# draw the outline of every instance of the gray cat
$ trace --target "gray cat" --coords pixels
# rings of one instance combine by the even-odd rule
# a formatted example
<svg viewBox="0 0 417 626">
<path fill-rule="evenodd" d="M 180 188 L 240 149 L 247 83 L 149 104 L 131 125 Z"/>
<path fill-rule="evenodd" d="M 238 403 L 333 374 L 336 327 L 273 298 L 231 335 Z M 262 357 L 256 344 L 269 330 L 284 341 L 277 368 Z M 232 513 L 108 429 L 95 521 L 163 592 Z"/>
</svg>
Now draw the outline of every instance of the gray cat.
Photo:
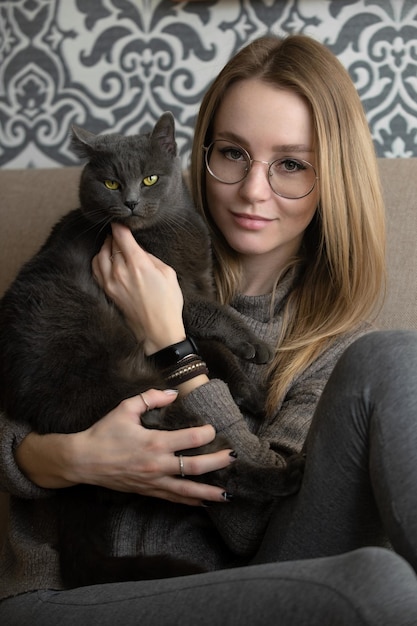
<svg viewBox="0 0 417 626">
<path fill-rule="evenodd" d="M 0 303 L 0 405 L 12 419 L 29 423 L 38 433 L 69 433 L 86 429 L 112 409 L 122 400 L 152 387 L 164 388 L 165 384 L 151 360 L 147 359 L 121 314 L 97 285 L 91 273 L 91 260 L 100 249 L 113 221 L 128 225 L 140 245 L 175 269 L 184 295 L 184 319 L 187 333 L 195 339 L 212 375 L 225 378 L 238 404 L 253 412 L 259 412 L 259 393 L 242 374 L 237 357 L 263 363 L 271 357 L 268 348 L 249 332 L 227 308 L 216 303 L 214 296 L 209 238 L 205 223 L 193 207 L 182 177 L 180 160 L 176 153 L 174 119 L 170 113 L 164 113 L 150 134 L 125 137 L 114 134 L 97 136 L 74 126 L 72 141 L 74 149 L 89 160 L 83 170 L 80 185 L 80 208 L 70 212 L 55 227 L 43 247 L 22 269 Z M 62 576 L 68 586 L 179 575 L 202 571 L 199 567 L 163 556 L 105 557 L 105 547 L 97 547 L 99 531 L 104 526 L 109 505 L 128 496 L 88 486 L 80 486 L 60 493 L 62 508 L 59 546 Z M 230 471 L 223 471 L 210 476 L 226 489 L 231 480 L 243 497 L 259 497 L 259 475 L 256 468 L 237 460 Z M 142 422 L 149 427 L 173 429 L 201 424 L 200 417 L 186 414 L 178 401 L 169 407 L 144 414 Z M 293 472 L 272 468 L 273 496 L 293 492 L 298 482 L 299 475 L 296 466 Z M 207 452 L 231 445 L 218 436 L 214 442 L 198 452 Z"/>
</svg>

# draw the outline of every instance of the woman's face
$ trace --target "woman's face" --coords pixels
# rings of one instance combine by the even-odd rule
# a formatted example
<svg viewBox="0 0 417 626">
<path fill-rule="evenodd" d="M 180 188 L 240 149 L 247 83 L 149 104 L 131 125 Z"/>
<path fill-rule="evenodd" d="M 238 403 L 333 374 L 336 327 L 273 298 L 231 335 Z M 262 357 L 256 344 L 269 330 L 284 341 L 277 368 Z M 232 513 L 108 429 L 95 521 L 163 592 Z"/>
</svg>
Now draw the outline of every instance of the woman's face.
<svg viewBox="0 0 417 626">
<path fill-rule="evenodd" d="M 268 181 L 268 164 L 254 162 L 247 176 L 236 184 L 224 184 L 206 172 L 207 201 L 211 216 L 230 246 L 241 255 L 244 265 L 256 261 L 258 268 L 260 260 L 265 271 L 271 270 L 275 275 L 298 250 L 305 230 L 314 215 L 318 201 L 318 186 L 317 182 L 311 193 L 300 199 L 288 199 L 275 194 Z M 276 88 L 256 78 L 237 82 L 228 89 L 215 117 L 212 140 L 224 139 L 238 144 L 247 151 L 252 159 L 267 162 L 290 157 L 284 164 L 285 172 L 301 159 L 311 163 L 317 170 L 313 141 L 313 127 L 311 113 L 306 101 L 293 91 Z M 227 151 L 227 159 L 240 160 L 239 151 Z M 225 142 L 221 147 L 228 147 Z"/>
</svg>

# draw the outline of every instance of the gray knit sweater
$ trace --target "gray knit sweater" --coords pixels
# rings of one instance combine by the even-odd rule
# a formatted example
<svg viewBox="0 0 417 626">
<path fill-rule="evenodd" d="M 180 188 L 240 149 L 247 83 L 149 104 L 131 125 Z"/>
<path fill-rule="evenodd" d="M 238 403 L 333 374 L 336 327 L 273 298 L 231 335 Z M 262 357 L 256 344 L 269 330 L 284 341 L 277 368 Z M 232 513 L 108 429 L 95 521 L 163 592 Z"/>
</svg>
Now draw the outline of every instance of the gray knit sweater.
<svg viewBox="0 0 417 626">
<path fill-rule="evenodd" d="M 221 568 L 244 562 L 256 550 L 268 520 L 268 509 L 256 506 L 240 506 L 234 502 L 202 508 L 179 505 L 157 499 L 133 496 L 141 504 L 140 508 L 127 506 L 114 515 L 111 552 L 116 555 L 124 555 L 138 551 L 151 554 L 167 553 L 199 563 L 210 569 Z M 357 331 L 341 338 L 298 378 L 292 384 L 282 405 L 277 407 L 275 419 L 264 425 L 243 415 L 235 404 L 225 383 L 219 380 L 213 380 L 193 392 L 184 400 L 189 409 L 201 415 L 219 431 L 225 433 L 240 457 L 246 457 L 260 464 L 281 464 L 284 456 L 301 449 L 318 399 L 337 359 L 351 342 L 370 328 L 364 326 Z M 19 470 L 14 460 L 14 450 L 26 435 L 28 430 L 0 415 L 0 489 L 11 493 L 8 537 L 0 555 L 0 599 L 31 590 L 48 588 L 62 589 L 57 553 L 54 548 L 57 536 L 57 500 L 55 491 L 42 489 L 30 482 Z M 282 281 L 276 295 L 274 316 L 271 321 L 271 296 L 248 297 L 240 295 L 233 304 L 234 308 L 251 329 L 262 339 L 274 345 L 280 329 L 282 307 L 291 288 L 291 279 Z M 252 380 L 262 385 L 265 377 L 265 366 L 246 363 L 245 367 Z"/>
</svg>

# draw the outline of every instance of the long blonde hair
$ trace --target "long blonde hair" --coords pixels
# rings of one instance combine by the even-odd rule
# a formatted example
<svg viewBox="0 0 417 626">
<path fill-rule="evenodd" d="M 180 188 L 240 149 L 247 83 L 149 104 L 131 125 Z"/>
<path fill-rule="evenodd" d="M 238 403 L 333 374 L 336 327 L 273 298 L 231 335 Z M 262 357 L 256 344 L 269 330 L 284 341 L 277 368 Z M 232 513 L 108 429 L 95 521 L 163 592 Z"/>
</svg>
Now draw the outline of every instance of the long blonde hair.
<svg viewBox="0 0 417 626">
<path fill-rule="evenodd" d="M 292 90 L 306 99 L 312 112 L 320 189 L 320 198 L 315 217 L 305 233 L 299 260 L 299 279 L 286 304 L 282 330 L 270 371 L 270 381 L 267 408 L 271 415 L 282 400 L 293 379 L 303 371 L 340 334 L 350 331 L 371 314 L 378 303 L 385 284 L 385 228 L 384 209 L 375 152 L 362 105 L 348 73 L 334 55 L 323 45 L 305 35 L 292 35 L 284 38 L 264 37 L 249 44 L 228 62 L 211 86 L 203 99 L 196 124 L 191 165 L 191 184 L 196 205 L 206 218 L 212 233 L 216 282 L 219 300 L 228 303 L 238 291 L 241 273 L 239 257 L 229 246 L 211 219 L 205 196 L 205 172 L 202 146 L 210 143 L 214 117 L 226 91 L 235 82 L 255 77 L 271 85 Z"/>
</svg>

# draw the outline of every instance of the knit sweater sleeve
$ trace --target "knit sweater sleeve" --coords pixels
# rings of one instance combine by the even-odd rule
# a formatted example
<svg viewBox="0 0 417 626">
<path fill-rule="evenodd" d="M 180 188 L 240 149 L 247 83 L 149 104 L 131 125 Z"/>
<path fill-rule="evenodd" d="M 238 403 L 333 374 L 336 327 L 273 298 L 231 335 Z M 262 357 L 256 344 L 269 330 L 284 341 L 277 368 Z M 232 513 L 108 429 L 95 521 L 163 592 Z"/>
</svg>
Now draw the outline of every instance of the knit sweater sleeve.
<svg viewBox="0 0 417 626">
<path fill-rule="evenodd" d="M 195 390 L 184 399 L 187 410 L 194 412 L 202 417 L 204 421 L 213 425 L 217 432 L 225 435 L 238 455 L 238 459 L 246 459 L 260 466 L 284 466 L 289 455 L 301 451 L 319 398 L 336 362 L 348 345 L 364 332 L 360 330 L 339 339 L 293 382 L 273 419 L 263 424 L 254 424 L 244 416 L 236 405 L 226 384 L 219 380 L 213 380 Z M 231 503 L 209 507 L 208 512 L 227 545 L 237 554 L 244 557 L 251 557 L 258 547 L 268 522 L 272 506 L 268 504 L 250 503 L 234 499 Z"/>
<path fill-rule="evenodd" d="M 7 492 L 15 496 L 26 499 L 31 499 L 47 497 L 53 493 L 52 490 L 43 489 L 37 486 L 28 479 L 20 470 L 15 460 L 14 453 L 17 447 L 30 431 L 30 426 L 14 422 L 8 419 L 4 413 L 0 411 L 0 490 Z"/>
</svg>

